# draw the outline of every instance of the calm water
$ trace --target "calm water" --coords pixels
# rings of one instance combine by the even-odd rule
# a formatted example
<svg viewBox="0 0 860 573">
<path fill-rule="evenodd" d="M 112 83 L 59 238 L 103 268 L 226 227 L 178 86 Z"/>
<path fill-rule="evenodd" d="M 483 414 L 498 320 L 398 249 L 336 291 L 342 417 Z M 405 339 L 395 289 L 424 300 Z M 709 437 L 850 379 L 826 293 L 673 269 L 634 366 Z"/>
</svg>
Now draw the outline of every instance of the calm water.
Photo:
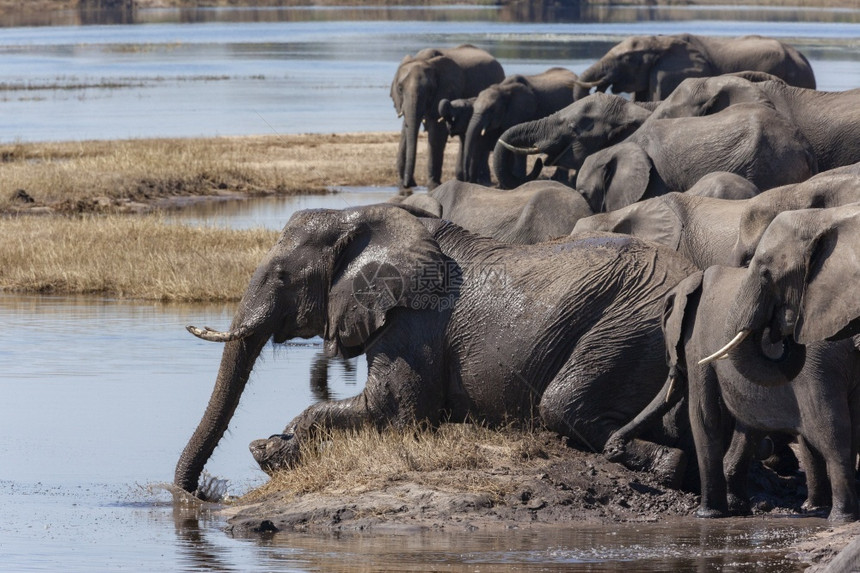
<svg viewBox="0 0 860 573">
<path fill-rule="evenodd" d="M 470 41 L 493 52 L 509 73 L 537 73 L 557 64 L 579 72 L 626 34 L 695 32 L 714 35 L 762 34 L 787 39 L 802 48 L 811 61 L 821 89 L 843 89 L 860 86 L 859 11 L 761 10 L 612 10 L 600 21 L 515 22 L 507 12 L 485 8 L 480 10 L 213 10 L 137 12 L 137 25 L 92 25 L 0 28 L 0 142 L 105 138 L 400 130 L 388 93 L 395 69 L 403 56 L 429 46 L 451 46 Z M 57 22 L 82 21 L 71 14 Z"/>
<path fill-rule="evenodd" d="M 280 535 L 271 540 L 230 538 L 221 529 L 224 523 L 208 512 L 176 508 L 158 484 L 171 481 L 175 461 L 207 404 L 222 347 L 195 339 L 183 330 L 187 323 L 224 328 L 231 319 L 231 306 L 141 304 L 99 299 L 1 295 L 0 300 L 0 498 L 0 571 L 233 570 L 237 571 L 392 570 L 614 570 L 634 564 L 637 570 L 792 570 L 780 547 L 825 525 L 815 519 L 760 519 L 564 529 L 548 532 L 329 536 Z M 428 46 L 474 42 L 495 52 L 509 72 L 534 72 L 559 63 L 579 71 L 623 34 L 690 31 L 712 34 L 758 33 L 791 39 L 809 55 L 822 90 L 860 86 L 858 11 L 676 10 L 625 10 L 587 17 L 585 22 L 558 22 L 541 12 L 529 23 L 518 23 L 504 10 L 233 10 L 155 11 L 115 16 L 111 24 L 81 12 L 26 17 L 31 27 L 0 27 L 0 141 L 226 134 L 397 130 L 387 88 L 401 55 Z M 320 344 L 313 340 L 264 352 L 227 434 L 206 469 L 230 481 L 230 492 L 238 495 L 264 479 L 247 450 L 248 441 L 274 433 L 315 399 L 307 376 Z M 346 189 L 330 195 L 202 205 L 171 217 L 188 224 L 281 228 L 292 211 L 312 207 L 339 208 L 388 199 L 394 189 Z M 349 368 L 334 366 L 329 390 L 337 398 L 360 392 L 365 365 L 360 359 Z"/>
</svg>

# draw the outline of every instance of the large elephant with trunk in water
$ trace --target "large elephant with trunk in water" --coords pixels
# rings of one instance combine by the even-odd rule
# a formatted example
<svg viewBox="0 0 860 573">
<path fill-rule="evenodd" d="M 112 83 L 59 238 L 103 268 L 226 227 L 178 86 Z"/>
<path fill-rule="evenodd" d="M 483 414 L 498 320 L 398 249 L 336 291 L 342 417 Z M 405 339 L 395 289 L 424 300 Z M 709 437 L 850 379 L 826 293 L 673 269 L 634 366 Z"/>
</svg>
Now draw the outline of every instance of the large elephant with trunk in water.
<svg viewBox="0 0 860 573">
<path fill-rule="evenodd" d="M 683 34 L 664 36 L 635 36 L 627 38 L 612 48 L 601 58 L 580 75 L 575 93 L 575 99 L 584 98 L 593 87 L 602 92 L 611 87 L 613 93 L 630 92 L 637 101 L 657 101 L 665 99 L 685 78 L 713 76 L 736 72 L 753 71 L 771 74 L 794 86 L 814 89 L 816 85 L 814 75 L 807 59 L 793 47 L 775 39 L 758 36 L 746 36 L 738 38 L 720 38 Z"/>
<path fill-rule="evenodd" d="M 252 277 L 228 332 L 188 327 L 197 337 L 225 343 L 215 387 L 202 419 L 177 462 L 174 484 L 187 491 L 196 491 L 201 472 L 229 424 L 258 355 L 270 339 L 279 344 L 294 338 L 322 337 L 328 355 L 367 355 L 368 377 L 364 390 L 353 398 L 315 403 L 299 415 L 280 434 L 252 443 L 252 454 L 268 472 L 295 463 L 301 445 L 326 427 L 353 428 L 363 425 L 406 427 L 417 421 L 428 422 L 478 420 L 492 424 L 535 419 L 591 451 L 600 451 L 607 437 L 641 410 L 659 390 L 667 374 L 660 320 L 663 294 L 696 269 L 676 252 L 627 237 L 601 234 L 534 245 L 509 245 L 475 235 L 445 220 L 418 217 L 395 205 L 379 205 L 343 210 L 308 210 L 294 215 Z M 671 444 L 684 433 L 669 423 L 640 444 L 637 460 L 648 460 L 675 476 L 684 454 L 653 442 Z"/>
<path fill-rule="evenodd" d="M 403 122 L 397 160 L 397 170 L 401 189 L 415 187 L 414 175 L 418 135 L 422 122 L 428 137 L 429 156 L 428 161 L 428 188 L 433 188 L 441 182 L 443 157 L 448 135 L 447 127 L 440 120 L 438 110 L 441 99 L 452 99 L 476 97 L 481 90 L 504 79 L 504 71 L 498 61 L 485 51 L 470 45 L 463 45 L 450 49 L 425 49 L 412 56 L 406 56 L 397 69 L 391 85 L 390 94 L 399 117 L 403 116 Z"/>
</svg>

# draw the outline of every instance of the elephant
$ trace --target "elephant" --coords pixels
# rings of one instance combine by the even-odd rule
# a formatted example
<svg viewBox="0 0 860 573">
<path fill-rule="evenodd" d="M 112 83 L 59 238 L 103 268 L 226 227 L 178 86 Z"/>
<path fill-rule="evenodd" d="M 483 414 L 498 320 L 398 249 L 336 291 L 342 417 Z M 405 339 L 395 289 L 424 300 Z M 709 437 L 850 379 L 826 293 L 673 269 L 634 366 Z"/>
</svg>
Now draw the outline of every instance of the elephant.
<svg viewBox="0 0 860 573">
<path fill-rule="evenodd" d="M 685 79 L 671 95 L 656 108 L 650 119 L 697 116 L 716 113 L 729 106 L 740 103 L 758 103 L 772 106 L 796 125 L 813 149 L 819 170 L 824 171 L 860 162 L 860 130 L 855 126 L 860 125 L 860 88 L 839 92 L 826 92 L 791 86 L 782 81 L 762 81 L 752 82 L 735 74 L 715 77 Z"/>
<path fill-rule="evenodd" d="M 397 161 L 399 184 L 402 189 L 409 189 L 415 186 L 414 174 L 418 133 L 423 121 L 428 138 L 429 155 L 427 188 L 433 188 L 441 182 L 443 155 L 447 139 L 447 129 L 439 122 L 438 109 L 440 100 L 474 97 L 483 89 L 504 79 L 504 72 L 500 63 L 487 52 L 471 45 L 462 45 L 455 48 L 443 49 L 428 48 L 419 52 L 414 56 L 406 56 L 400 64 L 392 82 L 390 92 L 397 114 L 403 118 Z"/>
<path fill-rule="evenodd" d="M 725 171 L 743 176 L 762 190 L 808 179 L 818 171 L 815 157 L 810 145 L 794 125 L 771 107 L 755 104 L 737 104 L 713 115 L 648 121 L 624 141 L 590 155 L 584 162 L 576 180 L 576 188 L 585 196 L 594 212 L 613 211 L 643 199 L 690 188 L 707 173 Z"/>
<path fill-rule="evenodd" d="M 799 436 L 801 462 L 807 474 L 808 495 L 804 508 L 815 509 L 833 504 L 828 518 L 835 521 L 854 521 L 858 515 L 854 473 L 860 429 L 860 352 L 851 339 L 810 342 L 802 352 L 795 352 L 796 358 L 783 361 L 784 346 L 768 337 L 770 324 L 765 324 L 735 351 L 737 358 L 700 363 L 700 359 L 731 335 L 733 316 L 726 317 L 743 284 L 751 278 L 761 281 L 760 267 L 744 268 L 714 266 L 686 278 L 667 295 L 663 322 L 672 379 L 658 395 L 669 397 L 673 386 L 676 397 L 686 385 L 690 421 L 697 453 L 701 482 L 701 503 L 696 515 L 703 517 L 721 517 L 731 514 L 748 514 L 750 509 L 745 487 L 751 459 L 759 437 L 765 433 L 788 432 Z M 726 452 L 723 428 L 734 422 L 731 444 Z M 764 386 L 789 377 L 792 382 Z M 832 491 L 826 491 L 829 474 Z M 735 366 L 740 360 L 744 362 L 742 370 Z"/>
<path fill-rule="evenodd" d="M 479 93 L 473 104 L 473 108 L 463 143 L 464 147 L 462 171 L 466 174 L 466 181 L 477 183 L 490 183 L 480 177 L 487 169 L 489 155 L 500 135 L 507 129 L 515 125 L 545 117 L 565 107 L 573 102 L 572 92 L 576 74 L 564 68 L 554 67 L 540 74 L 527 76 L 517 74 L 506 77 L 504 81 L 486 88 Z M 520 162 L 519 171 L 525 173 L 524 157 Z"/>
<path fill-rule="evenodd" d="M 493 170 L 500 187 L 510 189 L 517 187 L 529 179 L 537 176 L 534 172 L 526 178 L 514 169 L 516 157 L 532 154 L 546 154 L 543 164 L 578 171 L 588 155 L 622 141 L 632 134 L 651 116 L 652 108 L 632 103 L 622 97 L 598 92 L 576 101 L 563 109 L 544 118 L 522 123 L 506 130 L 499 138 L 494 148 Z"/>
<path fill-rule="evenodd" d="M 775 217 L 763 234 L 747 269 L 740 269 L 730 297 L 723 300 L 724 329 L 711 329 L 717 336 L 707 340 L 709 346 L 701 348 L 702 356 L 733 335 L 729 343 L 699 361 L 698 365 L 717 369 L 732 369 L 759 387 L 758 392 L 765 400 L 780 396 L 803 384 L 799 379 L 806 369 L 839 368 L 817 379 L 817 396 L 797 400 L 792 411 L 801 411 L 811 422 L 805 438 L 812 448 L 824 458 L 832 489 L 833 503 L 830 519 L 855 519 L 858 514 L 854 477 L 856 457 L 860 440 L 860 419 L 856 418 L 859 396 L 851 381 L 857 380 L 856 348 L 860 342 L 860 299 L 851 288 L 846 288 L 858 274 L 856 255 L 860 238 L 860 203 L 824 209 L 805 209 L 781 213 Z M 837 355 L 827 354 L 822 358 L 818 354 L 823 343 L 842 344 Z M 849 380 L 847 389 L 830 379 Z M 716 361 L 726 357 L 725 366 Z"/>
<path fill-rule="evenodd" d="M 832 207 L 860 201 L 860 164 L 818 174 L 803 182 L 772 189 L 748 199 L 728 200 L 706 195 L 715 183 L 717 189 L 725 188 L 736 181 L 738 193 L 745 188 L 733 175 L 719 172 L 704 177 L 685 193 L 674 192 L 635 203 L 611 212 L 598 214 L 578 220 L 572 232 L 613 232 L 626 234 L 676 249 L 702 270 L 712 265 L 747 266 L 760 238 L 771 221 L 782 211 L 819 207 Z"/>
<path fill-rule="evenodd" d="M 715 76 L 733 72 L 754 71 L 771 74 L 794 86 L 812 89 L 816 87 L 814 75 L 808 60 L 793 47 L 777 40 L 758 36 L 746 36 L 738 38 L 720 38 L 683 34 L 663 36 L 633 36 L 627 38 L 612 48 L 601 58 L 580 75 L 574 95 L 577 100 L 587 96 L 592 87 L 602 92 L 611 87 L 613 93 L 630 92 L 635 100 L 657 101 L 666 99 L 685 78 Z"/>
<path fill-rule="evenodd" d="M 543 180 L 529 182 L 511 191 L 501 191 L 476 184 L 453 180 L 446 182 L 427 194 L 414 194 L 402 200 L 402 204 L 408 204 L 450 221 L 471 232 L 507 243 L 530 244 L 547 241 L 570 234 L 577 220 L 592 214 L 584 198 L 574 190 L 559 182 Z"/>
<path fill-rule="evenodd" d="M 444 122 L 448 130 L 449 137 L 459 137 L 460 143 L 455 171 L 455 179 L 463 181 L 467 180 L 463 165 L 464 141 L 469 122 L 471 118 L 476 97 L 471 98 L 463 98 L 452 101 L 447 99 L 440 100 L 438 111 L 440 117 L 439 122 Z M 486 165 L 486 173 L 481 173 L 482 178 L 489 180 L 489 165 Z"/>
<path fill-rule="evenodd" d="M 203 468 L 227 427 L 258 356 L 269 339 L 279 344 L 296 337 L 322 336 L 327 355 L 354 356 L 366 354 L 369 375 L 363 391 L 355 397 L 313 404 L 288 424 L 283 433 L 251 443 L 252 455 L 268 473 L 299 462 L 299 446 L 323 428 L 406 427 L 419 420 L 430 424 L 471 419 L 491 424 L 531 419 L 597 453 L 611 433 L 641 410 L 660 388 L 667 374 L 660 320 L 663 294 L 696 269 L 673 251 L 628 237 L 601 233 L 535 245 L 509 245 L 471 233 L 446 220 L 417 217 L 396 205 L 382 204 L 339 210 L 308 210 L 295 213 L 253 275 L 227 332 L 188 326 L 189 332 L 204 339 L 225 343 L 215 387 L 204 415 L 177 462 L 174 481 L 179 488 L 194 492 Z M 651 442 L 637 459 L 679 463 L 684 453 Z M 680 439 L 678 428 L 666 426 L 652 435 L 654 441 Z"/>
</svg>

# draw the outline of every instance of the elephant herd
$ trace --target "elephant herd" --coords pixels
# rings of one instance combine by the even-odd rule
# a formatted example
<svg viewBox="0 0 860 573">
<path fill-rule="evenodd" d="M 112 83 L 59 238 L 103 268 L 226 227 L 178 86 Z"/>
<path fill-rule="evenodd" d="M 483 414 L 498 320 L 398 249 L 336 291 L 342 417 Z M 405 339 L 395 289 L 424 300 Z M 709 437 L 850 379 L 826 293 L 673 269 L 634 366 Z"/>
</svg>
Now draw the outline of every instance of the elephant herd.
<svg viewBox="0 0 860 573">
<path fill-rule="evenodd" d="M 860 435 L 860 300 L 851 287 L 860 265 L 860 91 L 818 92 L 810 65 L 796 49 L 775 40 L 753 37 L 728 40 L 683 35 L 627 38 L 579 76 L 557 67 L 537 76 L 508 76 L 489 54 L 473 46 L 425 50 L 402 60 L 390 89 L 396 108 L 404 118 L 397 163 L 401 188 L 413 188 L 418 129 L 423 122 L 430 143 L 428 193 L 402 193 L 384 205 L 296 212 L 252 277 L 228 331 L 188 327 L 198 338 L 225 343 L 215 388 L 202 419 L 176 465 L 175 485 L 194 493 L 204 466 L 226 429 L 264 344 L 320 336 L 328 356 L 367 356 L 368 374 L 364 390 L 353 398 L 320 401 L 303 411 L 279 434 L 251 443 L 252 456 L 268 473 L 300 462 L 302 446 L 325 428 L 407 427 L 414 422 L 537 420 L 577 446 L 639 470 L 655 472 L 667 485 L 701 490 L 700 517 L 749 514 L 746 478 L 753 455 L 766 435 L 790 435 L 807 478 L 807 510 L 829 509 L 830 520 L 845 521 L 860 517 L 855 479 Z M 450 132 L 462 138 L 455 179 L 441 182 L 442 153 Z M 544 165 L 562 169 L 559 181 L 537 177 Z M 525 159 L 533 153 L 542 155 L 528 175 Z M 491 153 L 499 188 L 489 187 Z M 632 101 L 603 90 L 633 93 Z"/>
</svg>

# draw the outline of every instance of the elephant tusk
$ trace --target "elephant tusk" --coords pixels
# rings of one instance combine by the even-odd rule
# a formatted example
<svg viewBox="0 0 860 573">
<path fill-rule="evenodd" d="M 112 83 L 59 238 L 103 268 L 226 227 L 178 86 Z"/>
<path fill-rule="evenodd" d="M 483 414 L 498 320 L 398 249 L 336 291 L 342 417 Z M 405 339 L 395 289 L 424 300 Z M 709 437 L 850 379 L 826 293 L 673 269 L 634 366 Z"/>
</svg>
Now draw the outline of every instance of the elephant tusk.
<svg viewBox="0 0 860 573">
<path fill-rule="evenodd" d="M 737 333 L 731 341 L 714 353 L 705 358 L 701 359 L 698 363 L 700 366 L 726 357 L 730 351 L 740 344 L 751 332 L 749 329 L 744 329 Z"/>
<path fill-rule="evenodd" d="M 445 118 L 440 116 L 437 120 L 437 123 L 441 123 L 445 121 Z"/>
<path fill-rule="evenodd" d="M 665 398 L 665 402 L 668 403 L 675 385 L 676 380 L 676 376 L 671 376 L 669 380 L 669 385 L 667 389 Z"/>
<path fill-rule="evenodd" d="M 528 148 L 521 148 L 513 146 L 501 139 L 499 139 L 498 142 L 500 144 L 510 151 L 519 154 L 534 154 L 543 153 L 540 149 L 536 147 Z"/>
<path fill-rule="evenodd" d="M 481 133 L 481 137 L 485 137 L 486 135 L 486 128 L 485 128 L 483 129 L 482 129 Z"/>
<path fill-rule="evenodd" d="M 400 110 L 397 114 L 397 117 L 398 119 L 403 117 L 404 115 L 405 114 L 401 111 Z"/>
<path fill-rule="evenodd" d="M 577 79 L 574 82 L 575 85 L 581 88 L 589 89 L 600 86 L 603 80 L 598 80 L 590 82 L 581 81 Z"/>
<path fill-rule="evenodd" d="M 241 328 L 237 330 L 228 332 L 222 332 L 206 327 L 202 329 L 189 325 L 185 327 L 190 333 L 201 339 L 213 342 L 228 342 L 239 339 L 244 338 L 249 334 L 246 329 Z"/>
</svg>

